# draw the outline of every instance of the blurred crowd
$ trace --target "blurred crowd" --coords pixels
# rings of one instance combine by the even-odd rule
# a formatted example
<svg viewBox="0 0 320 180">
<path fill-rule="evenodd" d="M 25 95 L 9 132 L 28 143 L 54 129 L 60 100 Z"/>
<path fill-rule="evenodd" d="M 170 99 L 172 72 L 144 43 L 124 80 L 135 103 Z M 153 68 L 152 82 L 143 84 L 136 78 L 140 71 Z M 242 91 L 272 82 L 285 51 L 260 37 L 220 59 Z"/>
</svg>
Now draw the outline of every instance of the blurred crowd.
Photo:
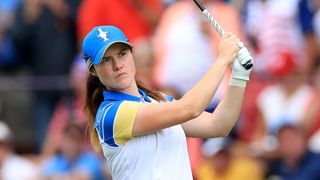
<svg viewBox="0 0 320 180">
<path fill-rule="evenodd" d="M 217 47 L 220 37 L 192 0 L 0 0 L 0 180 L 49 179 L 112 179 L 102 154 L 94 153 L 91 148 L 88 135 L 87 122 L 83 113 L 88 72 L 85 62 L 81 57 L 81 45 L 84 37 L 95 25 L 114 25 L 123 30 L 134 47 L 137 70 L 136 78 L 147 86 L 159 90 L 178 99 L 192 87 L 208 69 L 217 56 Z M 267 179 L 314 180 L 320 179 L 320 0 L 200 0 L 226 31 L 230 31 L 238 35 L 253 55 L 255 63 L 251 78 L 248 84 L 242 111 L 236 125 L 228 137 L 209 139 L 188 138 L 188 148 L 194 180 L 232 180 L 236 179 L 251 180 Z M 206 111 L 213 111 L 223 95 L 228 81 L 228 73 Z"/>
</svg>

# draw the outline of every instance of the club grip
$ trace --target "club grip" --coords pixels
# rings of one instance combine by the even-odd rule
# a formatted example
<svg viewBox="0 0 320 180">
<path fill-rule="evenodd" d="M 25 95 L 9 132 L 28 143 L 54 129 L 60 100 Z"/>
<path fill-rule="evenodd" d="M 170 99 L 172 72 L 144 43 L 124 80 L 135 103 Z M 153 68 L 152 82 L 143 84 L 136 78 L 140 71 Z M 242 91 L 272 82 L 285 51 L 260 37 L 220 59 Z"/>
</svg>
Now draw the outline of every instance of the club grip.
<svg viewBox="0 0 320 180">
<path fill-rule="evenodd" d="M 198 6 L 201 10 L 205 16 L 210 22 L 213 27 L 214 27 L 221 37 L 223 36 L 224 32 L 223 28 L 222 27 L 210 14 L 208 10 L 204 8 L 204 7 L 198 0 L 194 0 L 194 1 Z M 251 69 L 253 65 L 252 61 L 249 61 L 244 64 L 240 64 L 247 70 Z M 242 48 L 244 47 L 242 42 L 241 45 L 239 43 L 239 47 Z"/>
<path fill-rule="evenodd" d="M 220 24 L 212 17 L 207 9 L 206 9 L 202 11 L 203 13 L 210 22 L 211 24 L 216 30 L 220 35 L 222 37 L 224 33 L 224 31 Z"/>
</svg>

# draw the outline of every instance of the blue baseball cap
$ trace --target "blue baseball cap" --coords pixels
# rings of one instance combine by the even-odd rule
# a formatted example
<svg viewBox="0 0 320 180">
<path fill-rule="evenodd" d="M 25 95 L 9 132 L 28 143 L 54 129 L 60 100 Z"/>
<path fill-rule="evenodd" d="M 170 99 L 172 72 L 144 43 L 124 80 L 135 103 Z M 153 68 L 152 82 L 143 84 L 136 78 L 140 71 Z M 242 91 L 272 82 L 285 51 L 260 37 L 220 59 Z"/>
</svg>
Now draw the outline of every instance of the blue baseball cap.
<svg viewBox="0 0 320 180">
<path fill-rule="evenodd" d="M 128 41 L 128 40 L 122 31 L 118 28 L 114 26 L 99 26 L 95 27 L 88 33 L 84 39 L 82 46 L 82 53 L 85 60 L 89 69 L 94 63 L 94 65 L 99 64 L 104 54 L 109 47 L 113 44 L 118 43 L 122 43 L 126 44 L 131 47 L 133 47 Z"/>
</svg>

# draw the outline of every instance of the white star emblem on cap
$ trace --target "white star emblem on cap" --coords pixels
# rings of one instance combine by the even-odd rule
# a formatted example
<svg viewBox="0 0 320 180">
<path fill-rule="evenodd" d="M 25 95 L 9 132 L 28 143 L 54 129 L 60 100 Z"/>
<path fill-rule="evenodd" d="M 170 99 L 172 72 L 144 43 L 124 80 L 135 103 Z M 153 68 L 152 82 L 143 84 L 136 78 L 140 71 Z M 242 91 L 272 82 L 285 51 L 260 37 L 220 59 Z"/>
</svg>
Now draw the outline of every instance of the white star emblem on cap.
<svg viewBox="0 0 320 180">
<path fill-rule="evenodd" d="M 99 35 L 98 36 L 97 35 L 98 39 L 106 41 L 108 40 L 108 32 L 104 32 L 100 27 L 98 30 L 99 31 Z"/>
</svg>

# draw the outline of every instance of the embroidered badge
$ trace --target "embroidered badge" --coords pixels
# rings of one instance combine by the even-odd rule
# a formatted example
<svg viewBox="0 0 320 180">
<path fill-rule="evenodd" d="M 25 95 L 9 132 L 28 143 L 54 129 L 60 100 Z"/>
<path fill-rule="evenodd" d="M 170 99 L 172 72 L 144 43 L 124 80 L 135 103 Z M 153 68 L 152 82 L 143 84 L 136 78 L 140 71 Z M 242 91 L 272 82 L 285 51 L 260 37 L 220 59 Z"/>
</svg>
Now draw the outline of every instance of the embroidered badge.
<svg viewBox="0 0 320 180">
<path fill-rule="evenodd" d="M 105 32 L 100 28 L 98 29 L 99 33 L 97 36 L 98 39 L 101 40 L 105 41 L 109 40 L 108 36 L 109 38 L 109 33 L 107 32 Z"/>
</svg>

